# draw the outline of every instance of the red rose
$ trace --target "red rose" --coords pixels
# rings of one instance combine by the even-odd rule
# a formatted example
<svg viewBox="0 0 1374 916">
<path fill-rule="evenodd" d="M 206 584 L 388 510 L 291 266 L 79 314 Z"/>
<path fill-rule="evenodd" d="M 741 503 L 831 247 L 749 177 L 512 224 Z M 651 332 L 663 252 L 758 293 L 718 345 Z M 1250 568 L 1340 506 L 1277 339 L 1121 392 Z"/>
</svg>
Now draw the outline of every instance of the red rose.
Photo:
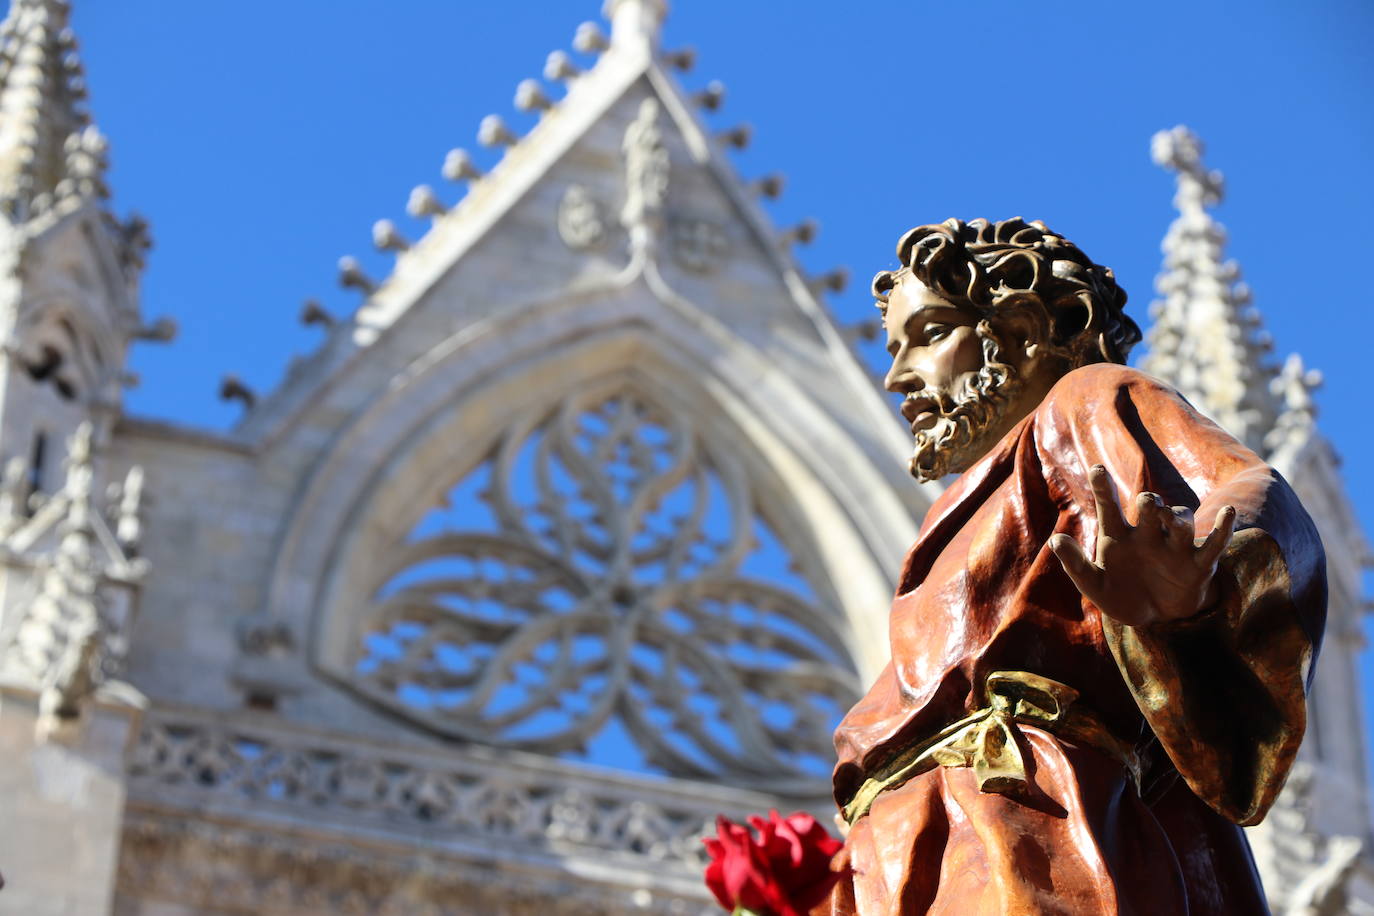
<svg viewBox="0 0 1374 916">
<path fill-rule="evenodd" d="M 726 910 L 764 916 L 804 916 L 827 896 L 835 884 L 849 870 L 831 871 L 831 860 L 844 844 L 834 838 L 809 814 L 800 811 L 782 819 L 776 811 L 770 811 L 769 820 L 752 815 L 748 821 L 759 833 L 757 840 L 747 828 L 722 817 L 717 818 L 718 837 L 703 839 L 711 860 L 705 871 L 706 884 Z"/>
</svg>

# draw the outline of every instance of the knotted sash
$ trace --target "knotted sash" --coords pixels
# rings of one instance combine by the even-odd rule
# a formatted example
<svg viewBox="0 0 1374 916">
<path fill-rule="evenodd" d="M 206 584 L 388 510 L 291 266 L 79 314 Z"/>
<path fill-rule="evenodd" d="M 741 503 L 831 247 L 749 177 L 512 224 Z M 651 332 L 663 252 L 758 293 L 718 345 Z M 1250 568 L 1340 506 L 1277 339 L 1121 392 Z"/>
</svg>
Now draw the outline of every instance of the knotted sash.
<svg viewBox="0 0 1374 916">
<path fill-rule="evenodd" d="M 1014 796 L 1026 793 L 1030 785 L 1018 725 L 1033 725 L 1072 742 L 1088 745 L 1121 762 L 1139 788 L 1142 764 L 1133 746 L 1115 737 L 1092 711 L 1076 703 L 1079 692 L 1060 682 L 1022 670 L 990 672 L 983 685 L 984 706 L 902 752 L 874 776 L 867 779 L 843 809 L 844 820 L 852 824 L 867 813 L 879 794 L 937 766 L 972 768 L 980 791 Z"/>
</svg>

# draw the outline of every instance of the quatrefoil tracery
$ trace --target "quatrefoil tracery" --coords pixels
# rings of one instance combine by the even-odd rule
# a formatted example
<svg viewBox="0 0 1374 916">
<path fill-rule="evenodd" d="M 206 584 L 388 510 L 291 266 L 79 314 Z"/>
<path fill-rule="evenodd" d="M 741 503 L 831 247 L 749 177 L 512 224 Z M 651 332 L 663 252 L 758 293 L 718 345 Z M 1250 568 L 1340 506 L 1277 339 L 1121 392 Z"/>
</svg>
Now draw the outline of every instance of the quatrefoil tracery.
<svg viewBox="0 0 1374 916">
<path fill-rule="evenodd" d="M 742 468 L 713 454 L 684 418 L 625 387 L 606 394 L 567 397 L 550 414 L 511 427 L 487 461 L 468 474 L 393 554 L 380 575 L 370 627 L 357 651 L 354 670 L 362 691 L 441 734 L 549 753 L 588 752 L 599 762 L 642 763 L 668 773 L 767 785 L 811 785 L 830 770 L 830 729 L 856 694 L 856 681 L 835 616 L 820 609 L 761 513 Z"/>
</svg>

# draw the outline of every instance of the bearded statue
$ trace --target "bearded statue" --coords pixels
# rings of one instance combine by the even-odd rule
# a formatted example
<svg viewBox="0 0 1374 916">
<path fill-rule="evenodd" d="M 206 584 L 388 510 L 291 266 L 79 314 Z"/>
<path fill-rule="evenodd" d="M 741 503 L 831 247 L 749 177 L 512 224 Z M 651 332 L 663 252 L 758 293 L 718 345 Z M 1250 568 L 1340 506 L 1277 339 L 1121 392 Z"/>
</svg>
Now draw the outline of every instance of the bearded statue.
<svg viewBox="0 0 1374 916">
<path fill-rule="evenodd" d="M 910 471 L 923 480 L 953 477 L 930 511 L 901 571 L 890 617 L 891 662 L 837 728 L 834 790 L 847 837 L 834 864 L 845 876 L 813 914 L 892 916 L 915 914 L 1247 914 L 1268 912 L 1241 827 L 1261 820 L 1283 785 L 1304 733 L 1306 696 L 1325 620 L 1325 558 L 1312 521 L 1282 477 L 1163 382 L 1123 365 L 1140 334 L 1112 272 L 1042 224 L 1014 219 L 921 225 L 900 239 L 898 269 L 877 274 L 873 285 L 893 362 L 885 386 L 899 395 L 915 441 Z"/>
</svg>

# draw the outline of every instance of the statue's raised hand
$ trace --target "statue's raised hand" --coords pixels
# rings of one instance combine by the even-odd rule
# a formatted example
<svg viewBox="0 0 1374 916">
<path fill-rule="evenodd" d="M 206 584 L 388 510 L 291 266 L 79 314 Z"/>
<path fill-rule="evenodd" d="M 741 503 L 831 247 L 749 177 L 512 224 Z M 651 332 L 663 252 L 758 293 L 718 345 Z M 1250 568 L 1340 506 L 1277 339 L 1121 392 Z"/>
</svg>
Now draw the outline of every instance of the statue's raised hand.
<svg viewBox="0 0 1374 916">
<path fill-rule="evenodd" d="M 1101 465 L 1089 472 L 1098 523 L 1094 558 L 1090 558 L 1079 543 L 1067 534 L 1054 534 L 1049 544 L 1078 590 L 1105 614 L 1124 624 L 1135 626 L 1186 618 L 1215 605 L 1220 596 L 1215 574 L 1220 559 L 1233 534 L 1236 518 L 1234 507 L 1226 506 L 1218 513 L 1212 532 L 1205 538 L 1196 538 L 1191 509 L 1166 505 L 1159 495 L 1143 491 L 1136 497 L 1137 523 L 1134 527 L 1125 520 L 1110 476 Z"/>
</svg>

